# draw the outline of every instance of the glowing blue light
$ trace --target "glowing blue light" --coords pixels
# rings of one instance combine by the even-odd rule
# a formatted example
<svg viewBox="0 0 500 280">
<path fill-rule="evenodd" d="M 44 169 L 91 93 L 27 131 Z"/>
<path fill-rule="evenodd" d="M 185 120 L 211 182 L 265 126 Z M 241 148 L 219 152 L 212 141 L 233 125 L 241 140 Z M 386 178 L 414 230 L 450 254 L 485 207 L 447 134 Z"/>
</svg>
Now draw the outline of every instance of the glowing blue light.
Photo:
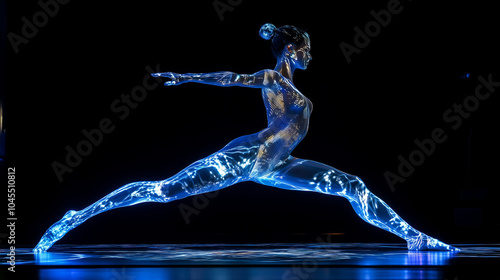
<svg viewBox="0 0 500 280">
<path fill-rule="evenodd" d="M 344 197 L 349 200 L 354 210 L 361 219 L 375 226 L 390 232 L 406 240 L 410 250 L 434 249 L 439 250 L 452 250 L 456 249 L 424 234 L 413 228 L 392 210 L 385 202 L 369 191 L 364 182 L 357 177 L 343 172 L 325 164 L 309 160 L 299 159 L 291 156 L 292 152 L 305 136 L 308 130 L 310 116 L 313 108 L 311 101 L 300 92 L 293 84 L 293 74 L 296 69 L 306 69 L 311 59 L 309 36 L 304 32 L 289 26 L 278 28 L 266 23 L 260 33 L 266 40 L 278 35 L 282 39 L 273 41 L 291 40 L 289 34 L 294 33 L 293 39 L 302 38 L 300 44 L 290 42 L 277 59 L 277 64 L 274 70 L 263 70 L 250 75 L 227 72 L 220 72 L 204 74 L 180 74 L 169 72 L 151 74 L 156 77 L 165 77 L 171 79 L 164 84 L 172 86 L 190 82 L 226 87 L 237 86 L 260 89 L 268 117 L 268 127 L 259 132 L 235 139 L 219 151 L 192 164 L 171 178 L 157 182 L 146 181 L 127 184 L 80 211 L 68 211 L 61 220 L 50 227 L 35 248 L 35 252 L 46 251 L 69 231 L 93 216 L 109 210 L 145 202 L 160 202 L 164 203 L 194 195 L 213 191 L 227 187 L 243 181 L 252 181 L 266 185 L 290 190 L 311 191 Z"/>
<path fill-rule="evenodd" d="M 464 79 L 468 79 L 470 76 L 470 72 L 464 72 L 460 77 Z"/>
</svg>

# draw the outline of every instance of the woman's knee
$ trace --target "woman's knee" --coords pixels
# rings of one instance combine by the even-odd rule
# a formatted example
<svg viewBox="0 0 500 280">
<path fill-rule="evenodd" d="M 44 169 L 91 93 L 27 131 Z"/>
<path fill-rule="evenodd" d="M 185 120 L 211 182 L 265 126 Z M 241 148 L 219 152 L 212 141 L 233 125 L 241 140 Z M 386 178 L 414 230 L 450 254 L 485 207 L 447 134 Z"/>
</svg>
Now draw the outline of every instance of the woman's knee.
<svg viewBox="0 0 500 280">
<path fill-rule="evenodd" d="M 366 189 L 366 185 L 365 184 L 360 177 L 356 176 L 351 176 L 351 180 L 350 180 L 352 185 L 353 185 L 357 188 Z"/>
<path fill-rule="evenodd" d="M 188 196 L 217 190 L 231 185 L 242 180 L 243 175 L 239 167 L 234 164 L 230 159 L 222 159 L 219 157 L 212 157 L 199 161 L 178 173 L 178 174 L 162 182 L 164 183 L 162 194 L 163 192 L 166 197 L 171 197 L 182 198 Z"/>
<path fill-rule="evenodd" d="M 357 176 L 349 175 L 349 183 L 348 192 L 351 197 L 362 197 L 366 196 L 369 191 L 366 186 L 366 185 L 362 180 L 361 178 Z"/>
<path fill-rule="evenodd" d="M 142 182 L 137 182 L 129 184 L 130 198 L 144 201 L 159 202 L 163 202 L 166 196 L 165 193 L 165 187 L 162 181 L 146 181 Z"/>
</svg>

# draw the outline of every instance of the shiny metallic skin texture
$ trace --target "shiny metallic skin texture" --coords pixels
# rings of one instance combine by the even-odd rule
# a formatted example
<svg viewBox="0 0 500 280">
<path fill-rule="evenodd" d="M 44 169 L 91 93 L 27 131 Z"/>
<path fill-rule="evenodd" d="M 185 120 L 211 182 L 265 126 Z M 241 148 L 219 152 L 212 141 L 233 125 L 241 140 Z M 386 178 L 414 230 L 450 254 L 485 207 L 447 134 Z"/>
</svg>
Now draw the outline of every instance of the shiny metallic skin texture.
<svg viewBox="0 0 500 280">
<path fill-rule="evenodd" d="M 384 202 L 370 191 L 360 178 L 343 172 L 325 164 L 310 160 L 296 158 L 290 155 L 294 149 L 306 135 L 313 106 L 312 102 L 296 88 L 293 82 L 293 74 L 296 69 L 306 70 L 312 58 L 310 52 L 311 46 L 308 34 L 290 26 L 277 28 L 270 24 L 265 24 L 260 31 L 261 36 L 275 44 L 274 36 L 280 36 L 281 44 L 284 38 L 294 36 L 295 41 L 300 34 L 300 44 L 291 43 L 285 44 L 274 70 L 263 70 L 253 74 L 238 74 L 230 72 L 221 72 L 202 74 L 179 74 L 171 72 L 156 73 L 152 76 L 169 78 L 164 85 L 172 86 L 190 82 L 226 87 L 236 86 L 260 89 L 267 113 L 268 127 L 259 132 L 240 137 L 232 141 L 219 151 L 190 165 L 171 178 L 154 182 L 150 181 L 131 183 L 120 188 L 81 211 L 68 211 L 61 220 L 49 228 L 33 251 L 42 252 L 48 249 L 68 232 L 91 217 L 108 210 L 133 205 L 144 202 L 160 202 L 164 203 L 194 195 L 218 190 L 243 181 L 252 181 L 265 185 L 289 190 L 310 191 L 343 197 L 348 200 L 359 217 L 370 224 L 390 232 L 406 240 L 409 250 L 447 250 L 458 251 L 455 247 L 445 244 L 420 232 L 409 225 Z"/>
</svg>

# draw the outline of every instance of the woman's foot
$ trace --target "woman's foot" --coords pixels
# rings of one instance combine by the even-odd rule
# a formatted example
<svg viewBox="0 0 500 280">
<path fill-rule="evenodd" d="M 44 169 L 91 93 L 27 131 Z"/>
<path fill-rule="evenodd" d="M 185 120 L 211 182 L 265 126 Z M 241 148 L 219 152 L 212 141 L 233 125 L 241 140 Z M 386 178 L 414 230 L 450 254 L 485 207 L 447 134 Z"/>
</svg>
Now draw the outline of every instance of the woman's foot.
<svg viewBox="0 0 500 280">
<path fill-rule="evenodd" d="M 415 238 L 411 238 L 407 240 L 408 251 L 409 250 L 419 250 L 423 251 L 427 250 L 446 251 L 451 251 L 456 252 L 460 251 L 460 249 L 456 247 L 446 244 L 436 239 L 421 233 Z"/>
<path fill-rule="evenodd" d="M 47 251 L 53 244 L 59 240 L 68 232 L 75 227 L 73 222 L 73 218 L 77 211 L 71 210 L 65 214 L 61 220 L 51 226 L 45 233 L 37 245 L 33 250 L 34 253 L 39 253 Z"/>
</svg>

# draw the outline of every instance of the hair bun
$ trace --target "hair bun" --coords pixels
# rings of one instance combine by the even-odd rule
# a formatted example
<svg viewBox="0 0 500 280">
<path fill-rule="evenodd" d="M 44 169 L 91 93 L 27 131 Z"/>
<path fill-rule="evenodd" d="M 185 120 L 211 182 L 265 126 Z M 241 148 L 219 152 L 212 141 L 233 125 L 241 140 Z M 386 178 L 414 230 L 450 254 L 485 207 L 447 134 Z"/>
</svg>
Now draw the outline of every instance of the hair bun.
<svg viewBox="0 0 500 280">
<path fill-rule="evenodd" d="M 273 24 L 267 23 L 260 28 L 259 34 L 263 39 L 268 40 L 272 39 L 273 35 L 274 36 L 276 29 L 276 28 Z"/>
</svg>

